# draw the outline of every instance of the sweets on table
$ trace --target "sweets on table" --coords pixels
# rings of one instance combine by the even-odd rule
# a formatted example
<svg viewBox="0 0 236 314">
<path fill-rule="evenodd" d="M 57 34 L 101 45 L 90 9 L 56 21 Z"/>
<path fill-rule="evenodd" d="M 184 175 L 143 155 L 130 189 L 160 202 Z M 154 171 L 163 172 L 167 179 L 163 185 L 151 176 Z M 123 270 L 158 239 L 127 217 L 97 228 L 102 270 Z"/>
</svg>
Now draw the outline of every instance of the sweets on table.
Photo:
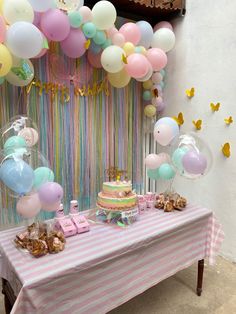
<svg viewBox="0 0 236 314">
<path fill-rule="evenodd" d="M 44 223 L 33 223 L 32 225 L 28 226 L 26 230 L 16 235 L 14 242 L 18 248 L 24 249 L 28 251 L 32 255 L 35 257 L 40 257 L 45 255 L 49 253 L 51 254 L 58 253 L 64 250 L 65 246 L 65 239 L 64 234 L 60 231 L 53 229 L 53 227 L 48 225 Z"/>
<path fill-rule="evenodd" d="M 183 197 L 176 193 L 172 194 L 164 194 L 162 193 L 158 195 L 156 200 L 155 207 L 159 209 L 164 209 L 165 212 L 170 212 L 174 210 L 181 210 L 185 208 L 187 204 L 187 200 Z"/>
</svg>

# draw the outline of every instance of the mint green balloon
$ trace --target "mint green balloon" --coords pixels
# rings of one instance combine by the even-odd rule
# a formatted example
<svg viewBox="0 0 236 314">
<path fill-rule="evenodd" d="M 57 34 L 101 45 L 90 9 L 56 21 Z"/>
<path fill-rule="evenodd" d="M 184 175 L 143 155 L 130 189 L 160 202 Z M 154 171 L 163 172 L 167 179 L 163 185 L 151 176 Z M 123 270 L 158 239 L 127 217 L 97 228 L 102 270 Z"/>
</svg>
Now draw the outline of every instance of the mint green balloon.
<svg viewBox="0 0 236 314">
<path fill-rule="evenodd" d="M 6 156 L 14 153 L 18 150 L 23 148 L 26 149 L 27 145 L 27 144 L 24 138 L 20 136 L 13 136 L 9 138 L 8 138 L 4 145 L 4 153 Z"/>
<path fill-rule="evenodd" d="M 70 24 L 73 28 L 79 28 L 81 26 L 82 22 L 83 19 L 81 15 L 78 11 L 73 11 L 75 12 L 70 12 L 68 15 L 69 20 Z"/>
<path fill-rule="evenodd" d="M 93 37 L 93 41 L 98 45 L 103 45 L 105 43 L 106 39 L 106 35 L 104 31 L 101 31 L 99 30 L 95 33 L 97 34 Z"/>
<path fill-rule="evenodd" d="M 160 72 L 163 78 L 165 77 L 166 73 L 166 72 L 163 68 Z"/>
<path fill-rule="evenodd" d="M 150 179 L 157 180 L 160 178 L 158 168 L 156 169 L 148 169 L 147 171 L 147 175 Z"/>
<path fill-rule="evenodd" d="M 82 30 L 84 34 L 87 38 L 92 38 L 96 35 L 96 31 L 97 31 L 96 27 L 93 23 L 89 22 L 85 23 L 82 27 Z"/>
<path fill-rule="evenodd" d="M 54 174 L 52 170 L 46 167 L 40 167 L 34 170 L 34 182 L 33 186 L 37 191 L 41 186 L 42 185 L 47 182 L 53 182 L 54 180 Z"/>
<path fill-rule="evenodd" d="M 158 84 L 160 85 L 162 89 L 165 87 L 165 83 L 162 81 Z"/>
<path fill-rule="evenodd" d="M 147 90 L 143 92 L 143 100 L 148 101 L 152 99 L 152 95 L 151 91 Z"/>
<path fill-rule="evenodd" d="M 160 178 L 165 180 L 169 180 L 173 178 L 174 178 L 175 174 L 175 172 L 173 168 L 170 164 L 165 163 L 163 164 L 159 167 L 158 171 Z"/>
<path fill-rule="evenodd" d="M 5 82 L 5 78 L 4 77 L 0 77 L 0 85 L 1 85 Z"/>
<path fill-rule="evenodd" d="M 184 147 L 183 148 L 179 148 L 175 150 L 172 156 L 172 161 L 175 167 L 182 173 L 184 170 L 182 162 L 183 155 L 184 156 L 188 150 L 188 148 Z"/>
<path fill-rule="evenodd" d="M 102 49 L 104 49 L 105 51 L 106 48 L 112 45 L 112 43 L 111 39 L 107 38 L 109 39 L 106 39 L 106 40 L 102 46 L 101 45 Z"/>
</svg>

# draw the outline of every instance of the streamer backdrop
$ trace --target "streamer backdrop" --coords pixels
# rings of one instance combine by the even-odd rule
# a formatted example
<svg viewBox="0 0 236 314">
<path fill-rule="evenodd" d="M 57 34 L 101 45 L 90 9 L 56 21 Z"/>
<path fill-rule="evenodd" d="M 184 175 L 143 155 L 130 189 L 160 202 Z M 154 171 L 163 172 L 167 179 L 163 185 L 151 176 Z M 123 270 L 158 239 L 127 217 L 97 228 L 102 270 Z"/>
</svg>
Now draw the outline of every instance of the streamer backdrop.
<svg viewBox="0 0 236 314">
<path fill-rule="evenodd" d="M 12 117 L 19 114 L 24 114 L 32 118 L 38 125 L 40 138 L 39 149 L 47 158 L 55 174 L 55 180 L 64 187 L 64 207 L 68 208 L 70 199 L 78 199 L 81 211 L 95 206 L 97 194 L 101 189 L 103 181 L 108 179 L 105 174 L 105 169 L 114 166 L 128 170 L 128 177 L 132 180 L 134 188 L 139 194 L 143 188 L 142 180 L 143 174 L 143 109 L 141 96 L 142 86 L 136 82 L 131 82 L 127 88 L 121 89 L 115 89 L 108 86 L 109 96 L 103 91 L 95 96 L 82 97 L 74 95 L 74 85 L 70 83 L 75 75 L 78 79 L 74 84 L 80 86 L 106 81 L 105 74 L 102 70 L 93 70 L 87 61 L 86 57 L 76 61 L 61 57 L 59 64 L 63 65 L 63 69 L 51 64 L 50 53 L 59 54 L 58 49 L 54 46 L 48 55 L 34 62 L 35 68 L 35 78 L 43 82 L 57 82 L 68 87 L 70 92 L 69 102 L 62 102 L 59 94 L 55 92 L 54 97 L 49 93 L 44 92 L 40 96 L 38 87 L 32 86 L 28 95 L 25 89 L 19 89 L 7 84 L 0 85 L 0 118 L 1 128 Z M 0 205 L 1 209 L 0 226 L 18 223 L 20 219 L 15 210 L 15 200 L 11 198 L 5 193 L 1 193 Z M 49 213 L 42 213 L 40 219 L 51 218 Z M 63 76 L 60 70 L 64 75 L 67 70 L 67 76 Z"/>
</svg>

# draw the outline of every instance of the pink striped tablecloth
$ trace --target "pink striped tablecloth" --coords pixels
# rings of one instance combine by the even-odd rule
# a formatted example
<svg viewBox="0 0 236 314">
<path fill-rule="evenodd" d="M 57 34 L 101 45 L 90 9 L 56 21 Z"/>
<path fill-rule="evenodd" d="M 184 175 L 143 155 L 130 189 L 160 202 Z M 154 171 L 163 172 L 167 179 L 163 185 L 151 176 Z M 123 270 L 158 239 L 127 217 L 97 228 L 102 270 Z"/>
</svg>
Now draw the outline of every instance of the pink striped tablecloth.
<svg viewBox="0 0 236 314">
<path fill-rule="evenodd" d="M 16 249 L 12 241 L 14 237 L 22 228 L 16 228 L 0 232 L 1 276 L 9 281 L 17 298 L 11 313 L 22 314 L 95 314 L 105 313 L 120 305 L 154 285 L 199 260 L 207 257 L 212 264 L 223 239 L 224 235 L 220 225 L 216 220 L 211 210 L 197 206 L 188 206 L 184 211 L 167 213 L 160 211 L 147 213 L 141 216 L 139 221 L 129 227 L 124 229 L 102 225 L 92 224 L 90 232 L 72 237 L 67 239 L 66 249 L 58 255 L 50 255 L 37 259 Z"/>
</svg>

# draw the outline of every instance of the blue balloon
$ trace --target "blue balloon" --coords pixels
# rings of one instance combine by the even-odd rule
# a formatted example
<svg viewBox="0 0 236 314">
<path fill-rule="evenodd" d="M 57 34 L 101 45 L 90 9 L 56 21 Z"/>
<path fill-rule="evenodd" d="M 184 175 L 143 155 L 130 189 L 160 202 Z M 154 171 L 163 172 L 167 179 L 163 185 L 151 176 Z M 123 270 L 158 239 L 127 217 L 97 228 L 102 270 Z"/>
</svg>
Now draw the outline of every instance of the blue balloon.
<svg viewBox="0 0 236 314">
<path fill-rule="evenodd" d="M 20 195 L 26 194 L 26 193 L 30 192 L 33 186 L 34 180 L 34 172 L 32 168 L 25 162 L 21 159 L 14 160 L 13 158 L 9 159 L 6 159 L 2 164 L 0 167 L 0 178 L 7 187 L 16 193 Z"/>
<path fill-rule="evenodd" d="M 179 134 L 179 127 L 177 123 L 173 118 L 168 117 L 164 117 L 160 119 L 156 122 L 156 123 L 154 127 L 154 129 L 160 125 L 162 124 L 166 124 L 171 126 L 175 135 Z"/>
<path fill-rule="evenodd" d="M 156 180 L 160 178 L 159 173 L 159 168 L 155 169 L 148 169 L 147 172 L 147 176 L 151 179 Z"/>
<path fill-rule="evenodd" d="M 102 48 L 98 45 L 92 40 L 90 45 L 89 50 L 90 50 L 95 54 L 96 54 L 100 53 L 101 49 Z"/>
<path fill-rule="evenodd" d="M 173 168 L 170 164 L 165 163 L 161 165 L 158 170 L 159 176 L 160 178 L 165 180 L 169 180 L 173 178 L 174 178 L 175 174 L 175 172 Z"/>
<path fill-rule="evenodd" d="M 151 44 L 153 37 L 153 29 L 151 25 L 148 22 L 144 21 L 140 21 L 135 24 L 139 27 L 139 29 L 141 34 L 141 38 L 138 44 L 138 45 L 143 46 L 147 49 L 151 46 Z"/>
<path fill-rule="evenodd" d="M 175 167 L 182 173 L 184 170 L 182 162 L 183 155 L 184 156 L 188 150 L 188 148 L 184 147 L 182 148 L 177 148 L 174 152 L 172 156 L 172 161 Z"/>
</svg>

